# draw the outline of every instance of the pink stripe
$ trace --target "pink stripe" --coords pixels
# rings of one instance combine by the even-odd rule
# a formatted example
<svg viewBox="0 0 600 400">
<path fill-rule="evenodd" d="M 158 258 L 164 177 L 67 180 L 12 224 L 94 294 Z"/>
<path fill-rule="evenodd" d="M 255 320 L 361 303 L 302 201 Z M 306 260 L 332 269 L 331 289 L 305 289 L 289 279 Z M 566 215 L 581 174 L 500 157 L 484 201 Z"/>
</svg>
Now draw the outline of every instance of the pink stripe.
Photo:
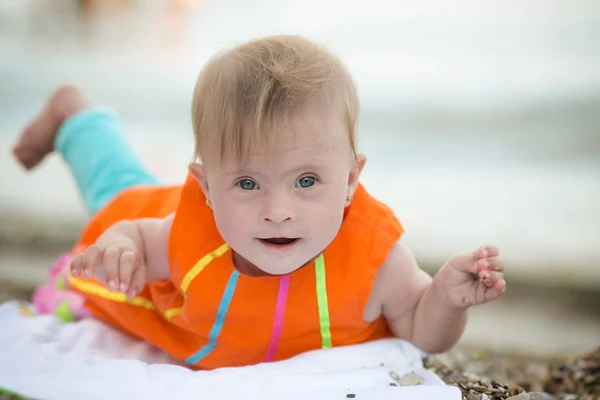
<svg viewBox="0 0 600 400">
<path fill-rule="evenodd" d="M 280 278 L 280 281 L 274 319 L 273 329 L 268 349 L 265 356 L 265 362 L 274 361 L 275 355 L 281 336 L 284 321 L 285 309 L 289 286 L 290 279 L 289 275 L 285 275 Z"/>
</svg>

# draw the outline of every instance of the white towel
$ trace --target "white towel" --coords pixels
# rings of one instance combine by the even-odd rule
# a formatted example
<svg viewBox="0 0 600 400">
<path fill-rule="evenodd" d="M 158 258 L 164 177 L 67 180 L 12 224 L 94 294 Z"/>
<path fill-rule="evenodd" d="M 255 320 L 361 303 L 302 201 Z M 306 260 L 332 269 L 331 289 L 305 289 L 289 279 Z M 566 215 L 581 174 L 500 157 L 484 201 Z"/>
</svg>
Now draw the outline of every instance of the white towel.
<svg viewBox="0 0 600 400">
<path fill-rule="evenodd" d="M 96 320 L 88 319 L 73 323 L 64 323 L 52 316 L 38 316 L 28 315 L 31 305 L 11 301 L 0 305 L 0 387 L 31 398 L 48 400 L 163 399 L 170 397 L 178 399 L 269 400 L 316 400 L 321 399 L 343 400 L 347 398 L 388 400 L 437 399 L 461 400 L 459 388 L 446 385 L 433 373 L 423 368 L 420 351 L 406 341 L 389 339 L 358 345 L 309 352 L 284 361 L 234 368 L 225 368 L 212 371 L 192 371 L 175 363 L 170 357 L 153 347 L 132 338 Z M 389 371 L 394 371 L 399 376 L 413 372 L 424 378 L 424 384 L 416 386 L 395 386 Z"/>
</svg>

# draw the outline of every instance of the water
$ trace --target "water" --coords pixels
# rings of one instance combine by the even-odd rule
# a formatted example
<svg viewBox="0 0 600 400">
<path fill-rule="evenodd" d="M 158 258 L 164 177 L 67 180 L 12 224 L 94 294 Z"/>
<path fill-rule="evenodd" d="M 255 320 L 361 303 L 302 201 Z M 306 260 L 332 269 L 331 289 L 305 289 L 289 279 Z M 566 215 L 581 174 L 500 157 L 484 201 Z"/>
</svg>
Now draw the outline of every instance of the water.
<svg viewBox="0 0 600 400">
<path fill-rule="evenodd" d="M 75 1 L 5 0 L 0 5 L 0 147 L 7 149 L 23 124 L 37 111 L 52 88 L 63 81 L 75 82 L 97 103 L 112 107 L 119 113 L 134 144 L 149 168 L 167 182 L 181 181 L 191 154 L 189 107 L 194 81 L 200 67 L 219 49 L 256 36 L 272 33 L 301 33 L 326 43 L 343 58 L 355 77 L 361 93 L 361 147 L 369 157 L 363 180 L 368 189 L 394 208 L 406 228 L 406 238 L 420 260 L 438 265 L 455 251 L 468 250 L 485 241 L 496 241 L 514 269 L 506 273 L 520 279 L 600 288 L 600 270 L 596 269 L 600 226 L 600 4 L 596 1 L 458 1 L 434 7 L 411 1 L 283 1 L 248 2 L 240 0 L 194 2 L 174 1 L 105 1 L 93 11 L 78 10 Z M 86 218 L 68 173 L 55 156 L 30 175 L 23 174 L 4 150 L 0 155 L 0 213 L 20 213 L 37 218 L 82 220 Z"/>
</svg>

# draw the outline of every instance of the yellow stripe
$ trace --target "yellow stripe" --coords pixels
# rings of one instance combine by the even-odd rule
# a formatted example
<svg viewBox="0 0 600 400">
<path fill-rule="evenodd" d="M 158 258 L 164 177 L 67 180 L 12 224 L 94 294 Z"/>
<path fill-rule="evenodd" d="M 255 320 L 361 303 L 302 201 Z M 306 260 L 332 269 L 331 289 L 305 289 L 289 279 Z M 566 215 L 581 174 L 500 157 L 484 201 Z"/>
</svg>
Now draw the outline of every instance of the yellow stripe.
<svg viewBox="0 0 600 400">
<path fill-rule="evenodd" d="M 140 296 L 136 296 L 133 300 L 129 300 L 124 293 L 118 292 L 111 292 L 105 287 L 94 283 L 73 278 L 69 274 L 69 280 L 71 285 L 83 292 L 107 299 L 112 301 L 124 303 L 145 308 L 151 310 L 156 310 L 154 304 L 149 300 Z M 168 320 L 170 320 L 174 317 L 181 314 L 182 310 L 181 308 L 171 308 L 164 313 L 164 317 Z"/>
<path fill-rule="evenodd" d="M 82 292 L 90 294 L 109 300 L 117 302 L 130 304 L 152 310 L 156 310 L 154 304 L 148 299 L 138 296 L 135 297 L 131 300 L 127 299 L 125 293 L 119 292 L 114 292 L 109 290 L 104 286 L 99 285 L 95 283 L 72 277 L 70 274 L 66 274 L 71 285 Z M 184 299 L 187 290 L 192 281 L 210 262 L 226 253 L 230 247 L 225 243 L 213 251 L 207 254 L 198 261 L 185 275 L 180 286 L 184 294 Z M 182 308 L 171 308 L 164 313 L 164 317 L 168 320 L 182 313 Z"/>
<path fill-rule="evenodd" d="M 137 296 L 130 300 L 126 297 L 125 293 L 119 292 L 113 292 L 104 287 L 89 281 L 85 281 L 80 279 L 74 278 L 69 274 L 67 274 L 69 282 L 72 286 L 81 291 L 87 293 L 113 301 L 122 303 L 126 303 L 151 310 L 155 310 L 153 303 L 149 300 L 143 297 Z"/>
<path fill-rule="evenodd" d="M 182 310 L 181 308 L 171 308 L 164 313 L 165 318 L 168 320 L 170 320 L 174 317 L 181 314 Z"/>
<path fill-rule="evenodd" d="M 210 262 L 226 253 L 229 249 L 229 246 L 225 243 L 219 247 L 201 258 L 185 275 L 182 281 L 180 286 L 181 290 L 185 293 L 194 278 L 203 271 L 203 270 Z"/>
</svg>

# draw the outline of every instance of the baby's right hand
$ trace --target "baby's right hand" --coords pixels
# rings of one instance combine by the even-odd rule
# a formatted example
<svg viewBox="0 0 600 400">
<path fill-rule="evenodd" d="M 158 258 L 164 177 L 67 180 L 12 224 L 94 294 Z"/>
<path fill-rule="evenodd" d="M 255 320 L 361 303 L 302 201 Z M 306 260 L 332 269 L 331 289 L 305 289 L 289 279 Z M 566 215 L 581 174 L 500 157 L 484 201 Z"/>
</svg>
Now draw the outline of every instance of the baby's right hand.
<svg viewBox="0 0 600 400">
<path fill-rule="evenodd" d="M 70 268 L 72 277 L 78 277 L 80 276 L 84 279 L 91 279 L 94 275 L 100 280 L 106 283 L 109 290 L 124 292 L 129 299 L 133 299 L 137 293 L 139 293 L 146 283 L 147 270 L 143 258 L 133 246 L 122 243 L 112 243 L 100 245 L 96 244 L 89 247 L 82 253 L 73 258 Z"/>
</svg>

